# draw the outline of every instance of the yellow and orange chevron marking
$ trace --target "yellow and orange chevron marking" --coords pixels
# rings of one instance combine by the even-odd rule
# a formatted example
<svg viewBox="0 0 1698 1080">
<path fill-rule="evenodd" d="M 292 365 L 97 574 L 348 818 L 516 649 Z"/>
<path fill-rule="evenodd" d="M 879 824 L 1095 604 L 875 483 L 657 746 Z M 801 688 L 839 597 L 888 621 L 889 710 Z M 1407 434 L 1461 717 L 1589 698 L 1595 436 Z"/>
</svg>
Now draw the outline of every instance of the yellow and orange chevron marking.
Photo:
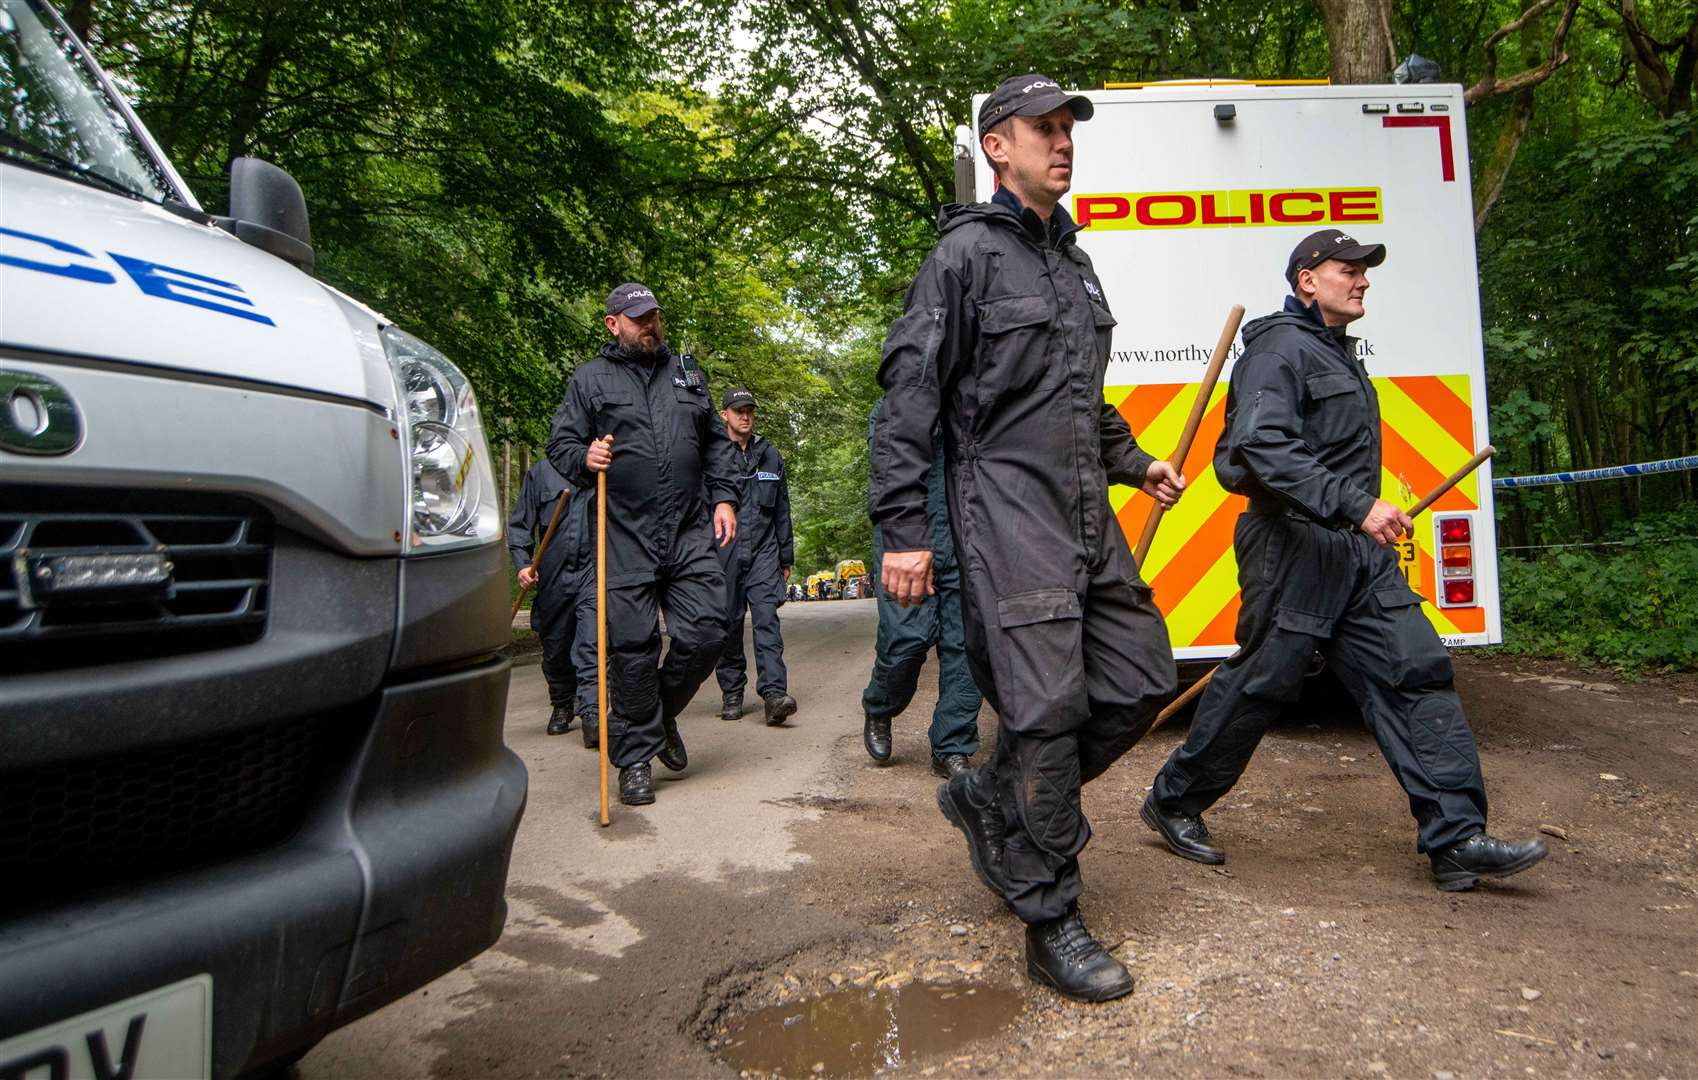
<svg viewBox="0 0 1698 1080">
<path fill-rule="evenodd" d="M 1231 651 L 1239 603 L 1232 534 L 1246 500 L 1224 491 L 1215 480 L 1211 459 L 1223 427 L 1227 388 L 1224 381 L 1214 392 L 1183 470 L 1189 485 L 1186 496 L 1165 517 L 1142 572 L 1166 618 L 1174 647 Z M 1374 378 L 1382 412 L 1382 497 L 1406 507 L 1435 486 L 1475 451 L 1469 379 L 1463 375 Z M 1160 457 L 1177 444 L 1198 384 L 1148 384 L 1105 388 L 1105 398 L 1125 416 L 1142 448 Z M 1431 603 L 1436 581 L 1431 510 L 1417 520 L 1417 588 L 1429 600 L 1423 609 L 1442 635 L 1484 634 L 1484 608 L 1439 609 Z M 1150 498 L 1129 488 L 1114 487 L 1109 496 L 1127 538 L 1137 538 L 1152 504 Z M 1437 502 L 1435 511 L 1476 510 L 1479 506 L 1479 476 L 1475 473 Z"/>
</svg>

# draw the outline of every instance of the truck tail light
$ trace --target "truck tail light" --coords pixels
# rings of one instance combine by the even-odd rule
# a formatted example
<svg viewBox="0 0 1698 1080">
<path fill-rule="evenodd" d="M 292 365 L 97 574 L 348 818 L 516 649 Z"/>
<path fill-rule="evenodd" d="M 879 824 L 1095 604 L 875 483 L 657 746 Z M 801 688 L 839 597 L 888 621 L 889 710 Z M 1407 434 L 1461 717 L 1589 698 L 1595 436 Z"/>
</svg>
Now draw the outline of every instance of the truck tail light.
<svg viewBox="0 0 1698 1080">
<path fill-rule="evenodd" d="M 1441 608 L 1475 607 L 1475 566 L 1471 515 L 1443 515 L 1436 518 L 1435 524 L 1439 541 L 1438 571 L 1440 588 L 1436 604 Z"/>
</svg>

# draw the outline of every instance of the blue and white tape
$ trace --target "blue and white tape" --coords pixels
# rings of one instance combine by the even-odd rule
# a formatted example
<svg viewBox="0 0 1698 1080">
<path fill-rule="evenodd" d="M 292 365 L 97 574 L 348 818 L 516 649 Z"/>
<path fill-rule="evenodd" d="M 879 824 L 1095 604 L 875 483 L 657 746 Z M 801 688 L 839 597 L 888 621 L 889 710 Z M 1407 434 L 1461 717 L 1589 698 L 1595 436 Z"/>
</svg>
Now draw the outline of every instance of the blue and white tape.
<svg viewBox="0 0 1698 1080">
<path fill-rule="evenodd" d="M 1500 477 L 1493 480 L 1493 489 L 1507 489 L 1615 479 L 1660 473 L 1698 469 L 1698 455 L 1658 461 L 1589 470 L 1553 473 L 1521 477 Z"/>
</svg>

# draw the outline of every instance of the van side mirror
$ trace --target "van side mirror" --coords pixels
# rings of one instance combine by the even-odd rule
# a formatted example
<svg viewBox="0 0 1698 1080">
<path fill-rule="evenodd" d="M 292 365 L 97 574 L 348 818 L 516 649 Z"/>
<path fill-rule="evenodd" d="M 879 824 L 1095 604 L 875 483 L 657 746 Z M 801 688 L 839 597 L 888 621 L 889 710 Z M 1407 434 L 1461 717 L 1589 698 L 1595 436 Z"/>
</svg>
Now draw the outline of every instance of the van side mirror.
<svg viewBox="0 0 1698 1080">
<path fill-rule="evenodd" d="M 230 167 L 229 216 L 216 219 L 217 224 L 244 242 L 268 252 L 308 273 L 312 272 L 314 264 L 305 198 L 298 183 L 285 171 L 266 161 L 251 157 L 240 157 L 233 160 Z"/>
</svg>

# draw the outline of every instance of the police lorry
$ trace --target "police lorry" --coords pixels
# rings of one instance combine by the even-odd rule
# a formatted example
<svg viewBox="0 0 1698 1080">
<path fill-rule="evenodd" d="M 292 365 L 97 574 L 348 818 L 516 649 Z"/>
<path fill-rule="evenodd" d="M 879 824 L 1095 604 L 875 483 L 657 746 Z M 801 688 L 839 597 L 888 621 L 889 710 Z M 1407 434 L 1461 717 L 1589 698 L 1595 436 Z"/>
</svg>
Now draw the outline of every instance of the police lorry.
<svg viewBox="0 0 1698 1080">
<path fill-rule="evenodd" d="M 55 12 L 38 0 L 0 1 L 0 663 L 0 1077 L 223 1077 L 285 1065 L 327 1034 L 472 958 L 500 935 L 509 855 L 526 796 L 526 770 L 502 740 L 510 635 L 500 509 L 477 400 L 461 370 L 429 344 L 315 279 L 305 200 L 288 174 L 254 158 L 234 162 L 228 216 L 206 214 L 112 83 Z"/>
<path fill-rule="evenodd" d="M 1229 307 L 1241 302 L 1251 318 L 1279 310 L 1289 289 L 1282 276 L 1291 248 L 1309 232 L 1335 226 L 1366 242 L 1387 244 L 1388 260 L 1371 272 L 1365 317 L 1350 328 L 1382 406 L 1383 463 L 1380 496 L 1409 507 L 1490 441 L 1463 90 L 1455 85 L 1340 85 L 1300 81 L 1185 80 L 1087 90 L 1095 115 L 1076 126 L 1073 183 L 1065 201 L 1116 317 L 1104 395 L 1126 417 L 1142 448 L 1162 459 L 1174 453 Z M 1202 661 L 1230 654 L 1239 603 L 1232 534 L 1245 500 L 1220 488 L 1211 461 L 1221 429 L 1235 344 L 1184 467 L 1188 494 L 1164 518 L 1141 571 L 1166 619 L 1177 659 Z M 1418 518 L 1413 536 L 1397 544 L 1400 566 L 1447 646 L 1502 642 L 1489 461 Z M 956 131 L 958 184 L 988 199 L 995 179 L 967 128 Z M 1116 486 L 1109 496 L 1129 541 L 1138 538 L 1153 501 L 1143 493 Z"/>
</svg>

